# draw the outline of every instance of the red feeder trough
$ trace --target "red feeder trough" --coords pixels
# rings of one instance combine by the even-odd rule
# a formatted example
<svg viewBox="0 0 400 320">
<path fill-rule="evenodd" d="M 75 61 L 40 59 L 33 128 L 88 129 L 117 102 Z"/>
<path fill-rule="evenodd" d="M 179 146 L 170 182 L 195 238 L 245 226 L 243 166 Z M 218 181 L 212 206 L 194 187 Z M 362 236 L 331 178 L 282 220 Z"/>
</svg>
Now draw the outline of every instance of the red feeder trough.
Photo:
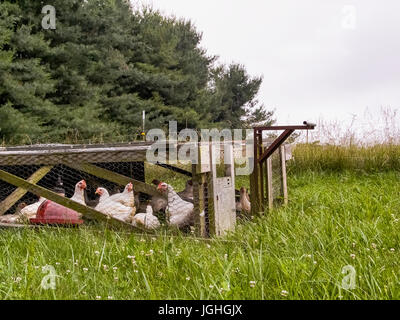
<svg viewBox="0 0 400 320">
<path fill-rule="evenodd" d="M 30 221 L 31 224 L 37 224 L 60 225 L 79 225 L 83 223 L 83 220 L 79 219 L 79 213 L 71 209 L 67 208 L 52 201 L 46 199 L 40 206 L 37 211 L 36 218 L 31 218 Z"/>
</svg>

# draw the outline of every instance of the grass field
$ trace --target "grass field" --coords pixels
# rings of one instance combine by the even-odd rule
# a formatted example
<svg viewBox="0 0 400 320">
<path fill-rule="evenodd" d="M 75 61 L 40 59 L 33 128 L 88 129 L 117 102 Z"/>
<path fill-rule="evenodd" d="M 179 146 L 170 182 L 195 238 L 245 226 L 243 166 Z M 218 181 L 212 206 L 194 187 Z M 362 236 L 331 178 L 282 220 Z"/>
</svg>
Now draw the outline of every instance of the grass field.
<svg viewBox="0 0 400 320">
<path fill-rule="evenodd" d="M 290 205 L 239 225 L 236 232 L 223 239 L 200 240 L 190 236 L 172 236 L 164 230 L 156 236 L 133 235 L 103 230 L 94 226 L 78 229 L 0 230 L 0 299 L 396 299 L 400 298 L 400 248 L 399 244 L 400 224 L 400 172 L 392 170 L 377 172 L 346 170 L 289 170 Z M 41 281 L 46 274 L 41 269 L 47 265 L 53 266 L 57 274 L 55 290 L 41 288 Z M 342 268 L 349 265 L 355 268 L 355 288 L 347 290 L 341 287 L 343 279 Z M 180 180 L 174 178 L 175 187 L 184 186 Z"/>
</svg>

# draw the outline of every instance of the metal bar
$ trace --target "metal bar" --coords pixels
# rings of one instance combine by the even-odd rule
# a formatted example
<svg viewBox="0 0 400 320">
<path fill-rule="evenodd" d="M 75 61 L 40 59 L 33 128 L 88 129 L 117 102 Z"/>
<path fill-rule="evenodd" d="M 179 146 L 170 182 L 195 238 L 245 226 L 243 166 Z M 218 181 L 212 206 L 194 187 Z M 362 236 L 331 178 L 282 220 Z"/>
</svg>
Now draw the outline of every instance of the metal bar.
<svg viewBox="0 0 400 320">
<path fill-rule="evenodd" d="M 273 154 L 282 144 L 295 130 L 293 129 L 287 129 L 275 140 L 274 141 L 261 156 L 258 161 L 260 163 L 262 162 Z"/>
<path fill-rule="evenodd" d="M 24 196 L 27 192 L 26 190 L 21 188 L 18 188 L 12 192 L 9 196 L 0 203 L 0 216 L 4 215 L 14 204 Z M 50 172 L 53 167 L 54 166 L 45 166 L 41 168 L 40 168 L 30 176 L 27 180 L 29 182 L 35 184 L 39 182 L 46 174 Z"/>
<path fill-rule="evenodd" d="M 128 228 L 132 230 L 142 230 L 122 221 L 113 218 L 91 208 L 74 201 L 70 199 L 59 195 L 47 189 L 31 183 L 25 180 L 7 172 L 3 170 L 0 170 L 0 179 L 8 183 L 21 188 L 55 202 L 61 205 L 81 213 L 89 218 L 95 219 L 101 221 L 107 222 L 112 226 L 119 227 Z"/>
<path fill-rule="evenodd" d="M 173 171 L 181 174 L 184 175 L 191 177 L 193 176 L 193 173 L 183 169 L 170 165 L 158 162 L 157 161 L 156 165 Z"/>
</svg>

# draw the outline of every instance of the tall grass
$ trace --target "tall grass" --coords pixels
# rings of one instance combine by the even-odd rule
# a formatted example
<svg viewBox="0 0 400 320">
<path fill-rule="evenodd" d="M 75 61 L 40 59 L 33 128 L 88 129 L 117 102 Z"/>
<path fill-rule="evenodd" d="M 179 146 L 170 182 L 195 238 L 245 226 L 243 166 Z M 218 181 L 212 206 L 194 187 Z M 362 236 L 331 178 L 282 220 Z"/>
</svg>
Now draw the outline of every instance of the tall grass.
<svg viewBox="0 0 400 320">
<path fill-rule="evenodd" d="M 298 144 L 294 147 L 293 158 L 288 165 L 290 169 L 298 172 L 304 170 L 331 171 L 354 170 L 358 171 L 375 172 L 396 170 L 400 170 L 400 145 L 392 145 L 388 144 L 369 146 L 361 146 L 353 145 L 349 146 L 309 144 Z"/>
<path fill-rule="evenodd" d="M 395 172 L 360 174 L 348 171 L 339 173 L 317 173 L 308 171 L 289 176 L 290 202 L 288 206 L 241 224 L 237 227 L 237 231 L 224 238 L 202 241 L 189 235 L 172 237 L 168 232 L 162 231 L 157 236 L 144 236 L 114 232 L 89 226 L 78 229 L 0 230 L 0 299 L 396 299 L 400 298 L 399 277 L 400 259 L 400 174 Z M 41 268 L 52 264 L 57 274 L 55 290 L 42 288 L 41 283 L 45 274 Z M 355 289 L 347 290 L 342 287 L 343 278 L 342 269 L 348 265 L 353 266 L 356 272 Z"/>
</svg>

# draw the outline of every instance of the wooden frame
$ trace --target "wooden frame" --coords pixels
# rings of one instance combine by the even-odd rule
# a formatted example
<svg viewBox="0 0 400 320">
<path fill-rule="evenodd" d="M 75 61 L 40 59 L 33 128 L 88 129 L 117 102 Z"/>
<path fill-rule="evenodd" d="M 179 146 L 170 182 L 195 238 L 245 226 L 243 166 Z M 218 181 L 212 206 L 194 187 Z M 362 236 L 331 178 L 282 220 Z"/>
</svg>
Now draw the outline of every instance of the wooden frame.
<svg viewBox="0 0 400 320">
<path fill-rule="evenodd" d="M 27 189 L 18 188 L 12 192 L 9 196 L 0 203 L 0 216 L 4 215 L 11 207 L 27 193 Z M 40 168 L 30 176 L 26 181 L 35 184 L 41 180 L 46 174 L 50 172 L 53 167 L 54 166 L 45 166 Z"/>
<path fill-rule="evenodd" d="M 264 214 L 266 204 L 269 210 L 274 208 L 273 190 L 274 188 L 272 180 L 273 173 L 271 161 L 271 156 L 279 149 L 280 169 L 281 173 L 280 180 L 280 195 L 285 205 L 288 203 L 288 195 L 286 169 L 286 156 L 283 144 L 291 135 L 296 130 L 313 130 L 316 125 L 311 123 L 304 122 L 303 125 L 293 126 L 280 126 L 258 127 L 253 128 L 254 140 L 254 170 L 250 177 L 250 196 L 252 212 L 253 215 L 259 215 Z M 271 131 L 273 130 L 284 130 L 282 134 L 271 143 L 268 147 L 264 147 L 263 144 L 262 133 L 265 131 Z"/>
</svg>

